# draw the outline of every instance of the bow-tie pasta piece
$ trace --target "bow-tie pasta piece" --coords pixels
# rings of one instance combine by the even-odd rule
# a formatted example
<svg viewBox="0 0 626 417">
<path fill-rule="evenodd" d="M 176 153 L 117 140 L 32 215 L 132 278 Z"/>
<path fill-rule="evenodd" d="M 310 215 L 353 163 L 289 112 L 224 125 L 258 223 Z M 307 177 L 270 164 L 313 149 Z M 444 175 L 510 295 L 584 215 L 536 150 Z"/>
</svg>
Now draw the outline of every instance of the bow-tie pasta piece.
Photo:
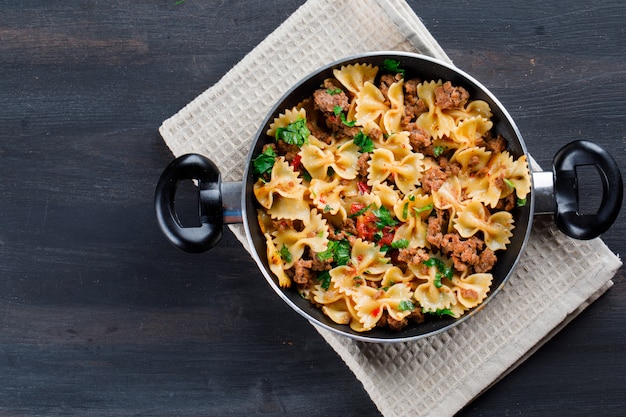
<svg viewBox="0 0 626 417">
<path fill-rule="evenodd" d="M 441 81 L 432 81 L 419 84 L 417 88 L 418 95 L 428 108 L 427 112 L 420 115 L 417 120 L 417 125 L 429 133 L 432 138 L 439 139 L 450 134 L 450 133 L 456 126 L 455 119 L 451 116 L 447 114 L 439 107 L 435 103 L 435 90 L 443 85 Z"/>
<path fill-rule="evenodd" d="M 454 144 L 454 148 L 458 149 L 457 152 L 464 149 L 475 147 L 486 133 L 492 129 L 493 124 L 490 120 L 480 117 L 474 117 L 461 121 L 450 133 L 450 138 Z"/>
<path fill-rule="evenodd" d="M 385 311 L 395 320 L 400 321 L 410 315 L 414 307 L 411 301 L 413 294 L 409 286 L 403 283 L 399 283 L 393 285 L 385 291 L 366 286 L 360 287 L 353 296 L 355 303 L 355 308 L 359 321 L 362 325 L 363 331 L 369 330 L 375 327 Z"/>
<path fill-rule="evenodd" d="M 472 199 L 479 201 L 493 208 L 497 206 L 500 200 L 507 197 L 515 192 L 519 199 L 524 199 L 530 191 L 531 183 L 526 157 L 522 156 L 515 161 L 507 151 L 503 151 L 492 156 L 487 166 L 476 175 L 475 184 L 469 187 L 468 194 Z"/>
<path fill-rule="evenodd" d="M 512 214 L 506 211 L 501 211 L 491 214 L 487 208 L 481 203 L 477 201 L 471 201 L 458 215 L 454 227 L 463 238 L 468 238 L 479 232 L 482 232 L 486 246 L 493 251 L 506 249 L 506 245 L 510 243 L 510 238 L 513 234 L 514 222 Z"/>
<path fill-rule="evenodd" d="M 423 160 L 425 155 L 412 152 L 400 160 L 396 161 L 393 152 L 387 149 L 380 148 L 373 151 L 369 164 L 368 173 L 368 185 L 374 185 L 375 183 L 384 181 L 391 177 L 395 184 L 402 193 L 407 194 L 416 189 L 420 182 L 424 167 Z"/>
<path fill-rule="evenodd" d="M 427 227 L 426 220 L 434 208 L 432 196 L 418 193 L 413 193 L 407 195 L 394 206 L 394 212 L 396 216 L 402 223 L 397 229 L 393 241 L 397 242 L 401 241 L 406 242 L 406 247 L 411 248 L 424 248 L 427 244 Z"/>
<path fill-rule="evenodd" d="M 385 253 L 381 251 L 379 247 L 372 243 L 357 239 L 352 246 L 350 263 L 333 268 L 330 272 L 331 279 L 340 291 L 351 296 L 358 287 L 365 284 L 365 280 L 376 281 L 380 281 L 385 271 L 392 267 L 389 258 L 385 258 Z"/>
<path fill-rule="evenodd" d="M 298 108 L 294 107 L 291 109 L 287 109 L 284 113 L 280 113 L 279 116 L 274 119 L 266 133 L 268 136 L 275 137 L 277 129 L 286 127 L 290 124 L 302 119 L 306 120 L 307 115 L 305 108 Z"/>
<path fill-rule="evenodd" d="M 469 275 L 465 274 L 462 276 L 452 278 L 453 290 L 455 292 L 458 303 L 464 307 L 464 310 L 468 310 L 482 303 L 489 292 L 493 278 L 492 274 L 486 273 L 478 273 Z"/>
<path fill-rule="evenodd" d="M 333 74 L 338 81 L 348 90 L 355 95 L 359 93 L 366 82 L 373 83 L 378 72 L 378 67 L 367 64 L 355 64 L 353 65 L 342 66 L 340 69 L 334 69 Z"/>
<path fill-rule="evenodd" d="M 301 184 L 302 180 L 289 164 L 285 161 L 282 156 L 275 161 L 271 172 L 270 181 L 265 182 L 261 179 L 257 180 L 253 187 L 253 191 L 257 200 L 268 212 L 274 218 L 298 219 L 303 220 L 308 218 L 310 209 L 304 200 L 305 186 Z"/>
<path fill-rule="evenodd" d="M 328 176 L 330 167 L 337 175 L 345 179 L 354 179 L 357 174 L 357 162 L 360 156 L 359 147 L 355 145 L 353 140 L 346 141 L 342 143 L 335 143 L 328 145 L 317 140 L 311 137 L 308 144 L 302 146 L 300 153 L 302 166 L 303 165 L 312 178 L 323 180 Z"/>
<path fill-rule="evenodd" d="M 316 210 L 311 210 L 309 219 L 303 226 L 302 230 L 298 230 L 294 227 L 281 230 L 277 230 L 272 233 L 273 239 L 273 250 L 279 254 L 283 270 L 290 270 L 302 257 L 306 247 L 317 253 L 324 252 L 328 246 L 328 242 L 329 230 L 326 221 Z M 274 253 L 271 253 L 273 264 L 277 264 Z M 270 253 L 268 250 L 268 258 L 270 258 Z"/>
<path fill-rule="evenodd" d="M 404 85 L 404 80 L 393 83 L 388 90 L 388 97 L 390 105 L 390 109 L 386 111 L 383 117 L 383 126 L 385 130 L 385 133 L 390 134 L 397 133 L 403 130 L 402 127 L 402 122 L 405 112 L 403 87 Z"/>
<path fill-rule="evenodd" d="M 339 177 L 334 177 L 332 181 L 328 182 L 324 180 L 312 179 L 309 186 L 309 192 L 314 204 L 321 212 L 333 214 L 337 214 L 339 210 L 343 209 L 342 204 L 342 195 L 344 188 Z"/>
<path fill-rule="evenodd" d="M 413 153 L 412 148 L 410 141 L 410 133 L 406 131 L 402 131 L 390 134 L 386 136 L 383 136 L 380 140 L 376 142 L 378 148 L 383 148 L 391 151 L 394 155 L 395 159 L 401 159 L 412 153 Z"/>
<path fill-rule="evenodd" d="M 363 126 L 371 122 L 380 125 L 381 117 L 390 109 L 384 95 L 375 85 L 367 81 L 355 99 L 356 105 L 355 117 L 359 126 Z"/>
<path fill-rule="evenodd" d="M 422 282 L 416 288 L 414 294 L 414 299 L 418 302 L 421 307 L 423 312 L 430 312 L 434 313 L 438 311 L 450 309 L 458 303 L 454 292 L 451 288 L 451 284 L 441 276 L 441 273 L 436 266 L 427 267 L 423 265 L 414 266 L 409 264 L 409 269 L 413 272 L 418 280 Z"/>
</svg>

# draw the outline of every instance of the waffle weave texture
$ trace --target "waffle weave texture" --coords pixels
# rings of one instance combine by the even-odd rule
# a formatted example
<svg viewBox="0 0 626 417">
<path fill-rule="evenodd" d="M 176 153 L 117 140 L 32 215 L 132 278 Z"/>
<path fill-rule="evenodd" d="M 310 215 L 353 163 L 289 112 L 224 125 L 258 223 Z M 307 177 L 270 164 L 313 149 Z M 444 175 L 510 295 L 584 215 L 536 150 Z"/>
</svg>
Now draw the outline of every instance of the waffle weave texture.
<svg viewBox="0 0 626 417">
<path fill-rule="evenodd" d="M 362 384 L 382 414 L 386 416 L 451 416 L 520 363 L 612 285 L 611 279 L 622 263 L 600 240 L 578 241 L 568 238 L 556 230 L 550 218 L 536 218 L 527 246 L 510 280 L 482 311 L 449 331 L 413 342 L 390 344 L 375 344 L 359 342 L 316 327 L 321 335 L 345 362 Z M 160 133 L 173 154 L 197 153 L 207 156 L 219 165 L 224 181 L 241 181 L 253 138 L 272 105 L 297 81 L 321 66 L 346 56 L 371 51 L 388 50 L 418 52 L 450 63 L 448 57 L 411 8 L 402 0 L 309 0 L 215 84 L 162 124 Z M 250 251 L 242 225 L 231 225 L 231 229 L 246 249 Z"/>
</svg>

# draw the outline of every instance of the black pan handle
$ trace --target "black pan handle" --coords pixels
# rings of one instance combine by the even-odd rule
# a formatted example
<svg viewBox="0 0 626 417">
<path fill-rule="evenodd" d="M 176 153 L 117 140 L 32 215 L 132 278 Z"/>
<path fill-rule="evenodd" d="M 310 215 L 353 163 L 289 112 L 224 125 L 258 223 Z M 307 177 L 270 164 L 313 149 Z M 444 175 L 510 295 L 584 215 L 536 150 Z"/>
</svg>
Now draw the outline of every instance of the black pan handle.
<svg viewBox="0 0 626 417">
<path fill-rule="evenodd" d="M 622 177 L 618 165 L 608 152 L 593 142 L 585 141 L 574 141 L 563 147 L 554 157 L 554 167 L 555 181 L 554 188 L 556 203 L 555 221 L 558 228 L 567 235 L 579 239 L 589 239 L 597 237 L 603 233 L 612 225 L 619 213 L 622 204 L 623 194 L 623 188 Z M 576 166 L 592 165 L 596 167 L 602 180 L 603 194 L 600 208 L 596 214 L 580 214 L 579 209 L 579 200 L 576 170 Z"/>
<path fill-rule="evenodd" d="M 187 154 L 177 158 L 171 162 L 163 172 L 157 184 L 155 195 L 155 205 L 157 218 L 160 228 L 169 240 L 177 247 L 187 252 L 197 253 L 205 251 L 217 244 L 223 233 L 223 214 L 221 190 L 221 178 L 219 170 L 212 161 L 198 154 Z M 184 180 L 197 180 L 199 190 L 199 213 L 200 227 L 184 227 L 179 220 L 175 207 L 175 197 L 178 184 Z"/>
</svg>

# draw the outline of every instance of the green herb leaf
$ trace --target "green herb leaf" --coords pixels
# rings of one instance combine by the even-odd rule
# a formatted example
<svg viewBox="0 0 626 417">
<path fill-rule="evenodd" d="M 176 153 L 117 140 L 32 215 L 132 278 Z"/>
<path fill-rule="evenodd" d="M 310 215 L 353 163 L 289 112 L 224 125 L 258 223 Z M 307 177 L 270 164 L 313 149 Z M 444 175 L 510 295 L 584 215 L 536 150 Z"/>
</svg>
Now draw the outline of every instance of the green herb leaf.
<svg viewBox="0 0 626 417">
<path fill-rule="evenodd" d="M 343 91 L 339 88 L 335 88 L 337 89 L 326 89 L 326 93 L 333 95 L 339 94 Z"/>
<path fill-rule="evenodd" d="M 517 205 L 518 207 L 522 207 L 526 205 L 527 203 L 527 199 L 525 198 L 523 199 L 519 199 L 518 197 L 517 201 Z"/>
<path fill-rule="evenodd" d="M 326 251 L 317 254 L 318 259 L 321 261 L 327 261 L 331 259 L 333 260 L 332 262 L 338 266 L 342 265 L 346 265 L 350 260 L 351 256 L 351 247 L 349 242 L 345 239 L 340 241 L 329 241 L 328 246 Z"/>
<path fill-rule="evenodd" d="M 331 211 L 334 209 L 329 205 L 327 205 L 325 206 L 323 211 L 326 213 Z"/>
<path fill-rule="evenodd" d="M 317 280 L 320 281 L 320 285 L 324 290 L 328 290 L 330 286 L 331 281 L 331 277 L 329 271 L 326 270 L 317 275 Z"/>
<path fill-rule="evenodd" d="M 515 189 L 515 184 L 510 180 L 505 178 L 504 181 L 508 186 L 514 189 Z"/>
<path fill-rule="evenodd" d="M 370 209 L 371 206 L 369 205 L 365 207 L 352 214 L 348 215 L 349 218 L 355 218 L 363 214 Z"/>
<path fill-rule="evenodd" d="M 281 127 L 277 128 L 276 133 L 276 140 L 282 140 L 287 143 L 301 147 L 308 142 L 308 138 L 311 134 L 309 130 L 306 125 L 306 120 L 303 117 L 291 123 L 285 127 Z"/>
<path fill-rule="evenodd" d="M 392 248 L 397 249 L 403 249 L 408 247 L 409 245 L 409 241 L 406 239 L 400 239 L 391 243 Z"/>
<path fill-rule="evenodd" d="M 399 73 L 403 75 L 405 74 L 405 70 L 401 68 L 400 67 L 400 61 L 392 59 L 385 59 L 383 63 L 383 70 L 393 73 Z"/>
<path fill-rule="evenodd" d="M 377 217 L 376 225 L 378 229 L 382 229 L 387 226 L 394 226 L 398 223 L 393 218 L 389 210 L 386 207 L 382 206 L 378 209 L 371 212 Z"/>
<path fill-rule="evenodd" d="M 270 172 L 275 162 L 277 155 L 272 147 L 268 146 L 258 157 L 253 160 L 253 164 L 254 172 L 259 177 L 265 174 Z"/>
<path fill-rule="evenodd" d="M 352 121 L 347 121 L 346 117 L 344 113 L 340 113 L 340 118 L 343 124 L 349 127 L 354 127 L 356 123 L 356 120 Z"/>
<path fill-rule="evenodd" d="M 399 304 L 398 309 L 401 311 L 411 311 L 415 309 L 415 305 L 409 300 L 402 300 Z"/>
<path fill-rule="evenodd" d="M 371 152 L 374 150 L 374 146 L 373 142 L 370 137 L 365 134 L 361 131 L 358 131 L 360 132 L 356 134 L 354 138 L 354 143 L 360 148 L 361 152 Z"/>
<path fill-rule="evenodd" d="M 280 249 L 279 253 L 283 261 L 284 261 L 287 263 L 291 262 L 292 260 L 292 256 L 287 247 L 283 244 L 282 248 Z"/>
<path fill-rule="evenodd" d="M 435 275 L 434 286 L 440 289 L 442 285 L 441 280 L 443 278 L 452 279 L 454 273 L 454 269 L 448 266 L 441 260 L 437 258 L 432 257 L 422 262 L 425 265 L 429 267 L 436 267 L 437 271 Z"/>
<path fill-rule="evenodd" d="M 402 215 L 403 219 L 407 220 L 408 216 L 408 210 L 409 202 L 406 202 L 403 206 Z"/>
<path fill-rule="evenodd" d="M 447 315 L 451 317 L 454 317 L 454 313 L 450 309 L 446 308 L 447 309 L 438 309 L 434 311 L 427 311 L 423 310 L 421 311 L 425 314 L 437 315 L 436 316 L 441 318 L 442 316 Z"/>
<path fill-rule="evenodd" d="M 335 251 L 336 256 L 335 257 L 335 263 L 340 266 L 342 265 L 346 265 L 350 262 L 351 258 L 351 252 L 352 248 L 348 240 L 344 239 L 345 240 L 338 241 Z"/>
<path fill-rule="evenodd" d="M 337 116 L 341 114 L 343 112 L 343 108 L 341 106 L 337 105 L 333 107 L 333 113 Z"/>
<path fill-rule="evenodd" d="M 432 257 L 427 260 L 425 260 L 421 263 L 429 267 L 433 267 L 434 266 L 438 268 L 436 269 L 440 269 L 445 268 L 445 265 L 442 260 Z"/>
<path fill-rule="evenodd" d="M 445 149 L 443 146 L 438 146 L 434 148 L 433 149 L 433 153 L 435 157 L 439 157 L 440 156 L 444 153 Z"/>
<path fill-rule="evenodd" d="M 426 211 L 431 210 L 435 207 L 434 206 L 432 203 L 430 204 L 420 208 L 416 207 L 413 207 L 413 209 L 416 214 L 416 215 L 420 215 L 421 213 Z"/>
</svg>

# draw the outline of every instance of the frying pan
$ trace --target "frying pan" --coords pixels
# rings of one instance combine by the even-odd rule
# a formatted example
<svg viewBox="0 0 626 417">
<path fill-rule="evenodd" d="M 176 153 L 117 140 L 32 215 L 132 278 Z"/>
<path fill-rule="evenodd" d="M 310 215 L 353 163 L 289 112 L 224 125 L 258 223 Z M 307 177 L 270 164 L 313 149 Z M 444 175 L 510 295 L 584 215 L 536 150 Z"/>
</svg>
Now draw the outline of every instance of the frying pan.
<svg viewBox="0 0 626 417">
<path fill-rule="evenodd" d="M 526 205 L 513 209 L 515 228 L 507 250 L 498 252 L 498 260 L 492 269 L 493 281 L 489 295 L 480 305 L 459 318 L 439 318 L 408 326 L 398 332 L 380 327 L 364 333 L 355 332 L 347 325 L 336 324 L 326 317 L 321 310 L 299 295 L 296 290 L 280 288 L 269 268 L 266 253 L 266 242 L 257 220 L 257 205 L 253 190 L 254 178 L 252 162 L 262 151 L 263 145 L 275 141 L 265 133 L 277 114 L 293 107 L 311 95 L 326 79 L 333 76 L 332 70 L 348 64 L 363 63 L 382 67 L 385 59 L 397 60 L 406 72 L 406 79 L 417 77 L 423 80 L 446 80 L 467 90 L 472 100 L 485 100 L 492 110 L 493 132 L 507 138 L 509 153 L 516 159 L 523 155 L 530 159 L 521 134 L 507 111 L 492 93 L 474 78 L 461 70 L 432 58 L 412 53 L 394 52 L 374 52 L 345 58 L 320 68 L 304 78 L 285 93 L 270 110 L 253 139 L 242 182 L 222 182 L 218 168 L 212 161 L 198 154 L 187 154 L 173 160 L 162 173 L 155 190 L 155 208 L 159 225 L 166 237 L 177 247 L 188 252 L 201 252 L 209 249 L 221 239 L 224 224 L 243 222 L 252 255 L 264 277 L 279 297 L 306 319 L 322 327 L 358 340 L 370 342 L 394 342 L 414 340 L 448 330 L 475 315 L 494 297 L 507 281 L 515 267 L 530 235 L 534 214 L 553 214 L 557 226 L 564 234 L 579 239 L 591 239 L 606 231 L 615 220 L 620 210 L 623 196 L 622 178 L 617 164 L 606 151 L 592 142 L 578 141 L 566 145 L 554 157 L 552 171 L 532 173 L 531 190 Z M 576 168 L 589 165 L 596 166 L 602 180 L 603 190 L 602 204 L 596 214 L 579 214 Z M 177 185 L 189 179 L 197 182 L 200 226 L 184 227 L 180 222 L 175 205 Z"/>
</svg>

